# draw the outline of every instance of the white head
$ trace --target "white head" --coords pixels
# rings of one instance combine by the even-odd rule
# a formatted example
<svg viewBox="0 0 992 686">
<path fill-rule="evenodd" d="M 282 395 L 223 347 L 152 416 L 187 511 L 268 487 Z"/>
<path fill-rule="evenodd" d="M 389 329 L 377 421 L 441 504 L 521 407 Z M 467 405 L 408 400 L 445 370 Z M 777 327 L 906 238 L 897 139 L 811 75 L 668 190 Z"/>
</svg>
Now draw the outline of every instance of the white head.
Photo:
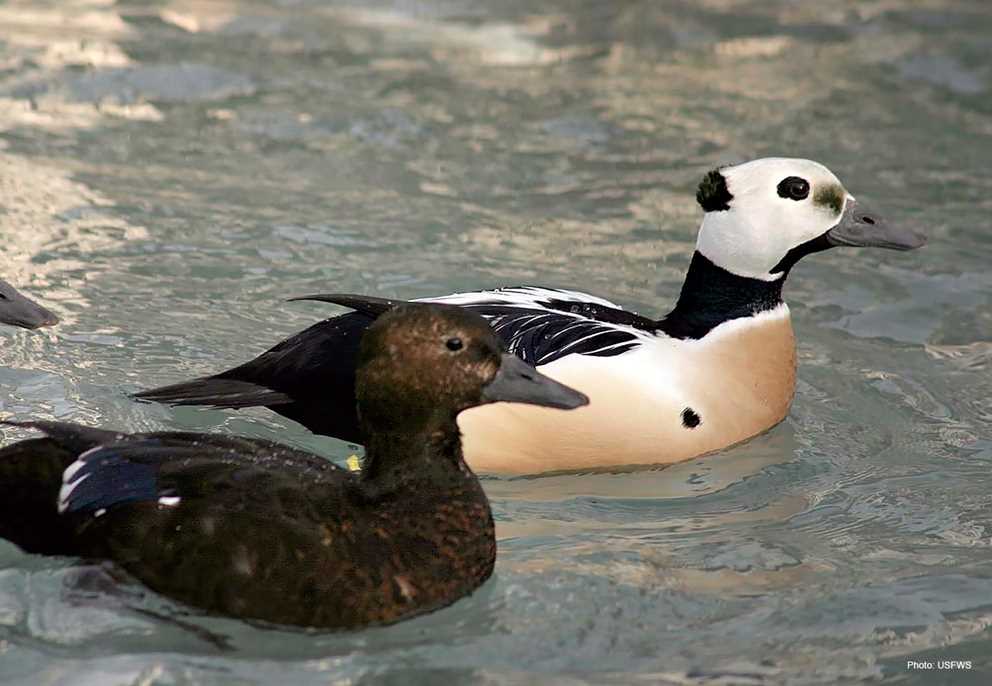
<svg viewBox="0 0 992 686">
<path fill-rule="evenodd" d="M 698 235 L 697 250 L 715 264 L 737 275 L 771 281 L 782 277 L 800 256 L 836 245 L 869 245 L 909 250 L 923 244 L 925 239 L 917 234 L 892 230 L 878 217 L 860 208 L 835 175 L 824 166 L 811 160 L 788 158 L 764 158 L 712 171 L 707 174 L 697 191 L 697 200 L 706 212 Z"/>
</svg>

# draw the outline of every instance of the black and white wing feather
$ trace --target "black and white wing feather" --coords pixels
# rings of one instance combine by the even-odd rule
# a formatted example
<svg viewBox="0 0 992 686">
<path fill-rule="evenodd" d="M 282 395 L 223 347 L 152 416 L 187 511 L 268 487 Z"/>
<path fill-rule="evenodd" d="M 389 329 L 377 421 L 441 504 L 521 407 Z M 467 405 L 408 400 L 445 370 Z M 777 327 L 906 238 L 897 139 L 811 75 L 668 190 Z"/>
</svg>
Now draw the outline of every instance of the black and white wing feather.
<svg viewBox="0 0 992 686">
<path fill-rule="evenodd" d="M 452 295 L 428 301 L 459 305 L 485 316 L 511 353 L 534 365 L 543 365 L 572 354 L 599 356 L 615 356 L 635 348 L 653 336 L 656 326 L 653 321 L 622 309 L 610 301 L 575 291 L 530 287 L 521 287 Z"/>
</svg>

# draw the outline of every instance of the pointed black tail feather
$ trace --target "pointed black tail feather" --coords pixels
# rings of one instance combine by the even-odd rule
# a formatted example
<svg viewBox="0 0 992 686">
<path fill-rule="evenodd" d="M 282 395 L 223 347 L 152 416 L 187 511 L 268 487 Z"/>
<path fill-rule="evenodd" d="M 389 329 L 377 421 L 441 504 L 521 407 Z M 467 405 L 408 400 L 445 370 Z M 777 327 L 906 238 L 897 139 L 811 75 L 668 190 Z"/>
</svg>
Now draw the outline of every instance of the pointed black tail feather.
<svg viewBox="0 0 992 686">
<path fill-rule="evenodd" d="M 283 393 L 252 383 L 238 380 L 213 377 L 205 377 L 190 381 L 161 387 L 135 393 L 133 397 L 140 400 L 151 401 L 178 406 L 210 406 L 220 408 L 236 409 L 259 406 L 267 406 L 288 404 L 293 402 L 292 398 Z"/>
<path fill-rule="evenodd" d="M 290 298 L 287 302 L 302 301 L 320 301 L 340 305 L 371 316 L 376 317 L 399 305 L 408 303 L 408 301 L 353 294 L 312 294 Z"/>
</svg>

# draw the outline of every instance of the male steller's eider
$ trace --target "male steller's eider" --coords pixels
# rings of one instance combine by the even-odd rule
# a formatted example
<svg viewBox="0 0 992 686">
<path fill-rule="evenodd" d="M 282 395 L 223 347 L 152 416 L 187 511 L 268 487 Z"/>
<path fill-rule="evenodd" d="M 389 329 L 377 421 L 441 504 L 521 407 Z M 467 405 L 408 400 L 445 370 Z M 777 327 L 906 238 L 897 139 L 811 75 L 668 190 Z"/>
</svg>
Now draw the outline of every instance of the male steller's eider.
<svg viewBox="0 0 992 686">
<path fill-rule="evenodd" d="M 618 465 L 672 463 L 728 446 L 767 430 L 787 416 L 795 388 L 795 346 L 789 311 L 782 299 L 782 287 L 791 268 L 804 256 L 836 246 L 869 246 L 907 250 L 925 245 L 925 236 L 891 226 L 856 201 L 824 165 L 805 159 L 768 158 L 709 171 L 698 188 L 697 199 L 705 212 L 694 253 L 678 300 L 672 312 L 657 321 L 628 311 L 609 301 L 574 291 L 528 287 L 500 289 L 425 299 L 465 307 L 486 316 L 509 350 L 553 378 L 585 392 L 592 400 L 588 407 L 568 413 L 509 405 L 493 405 L 463 413 L 459 420 L 468 464 L 480 472 L 528 473 Z M 139 393 L 137 397 L 179 405 L 207 405 L 232 408 L 264 405 L 316 432 L 357 442 L 359 425 L 353 412 L 354 358 L 361 335 L 372 319 L 376 298 L 331 295 L 313 297 L 359 310 L 319 322 L 245 364 L 213 376 Z"/>
<path fill-rule="evenodd" d="M 195 607 L 225 616 L 336 630 L 388 623 L 443 607 L 472 592 L 491 575 L 497 550 L 490 507 L 479 481 L 464 462 L 456 416 L 465 409 L 500 400 L 571 409 L 589 402 L 585 396 L 543 375 L 518 358 L 505 352 L 483 317 L 459 307 L 415 304 L 394 308 L 367 329 L 357 361 L 357 399 L 367 451 L 360 474 L 341 469 L 317 455 L 260 439 L 193 433 L 123 434 L 59 422 L 26 422 L 17 425 L 41 429 L 48 437 L 22 441 L 0 450 L 0 535 L 29 552 L 107 560 L 154 590 Z"/>
</svg>

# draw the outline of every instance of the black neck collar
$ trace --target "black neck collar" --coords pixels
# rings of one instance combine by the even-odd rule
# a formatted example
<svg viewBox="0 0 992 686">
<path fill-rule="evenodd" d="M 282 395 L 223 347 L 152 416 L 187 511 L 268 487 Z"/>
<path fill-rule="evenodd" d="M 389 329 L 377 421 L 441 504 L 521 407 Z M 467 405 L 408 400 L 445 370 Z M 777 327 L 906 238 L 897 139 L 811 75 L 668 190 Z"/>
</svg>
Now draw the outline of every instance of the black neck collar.
<svg viewBox="0 0 992 686">
<path fill-rule="evenodd" d="M 724 322 L 774 309 L 782 304 L 781 292 L 788 270 L 783 270 L 781 277 L 773 281 L 769 281 L 736 275 L 717 265 L 697 250 L 693 255 L 677 304 L 669 314 L 658 322 L 658 329 L 672 337 L 682 339 L 699 339 Z"/>
</svg>

